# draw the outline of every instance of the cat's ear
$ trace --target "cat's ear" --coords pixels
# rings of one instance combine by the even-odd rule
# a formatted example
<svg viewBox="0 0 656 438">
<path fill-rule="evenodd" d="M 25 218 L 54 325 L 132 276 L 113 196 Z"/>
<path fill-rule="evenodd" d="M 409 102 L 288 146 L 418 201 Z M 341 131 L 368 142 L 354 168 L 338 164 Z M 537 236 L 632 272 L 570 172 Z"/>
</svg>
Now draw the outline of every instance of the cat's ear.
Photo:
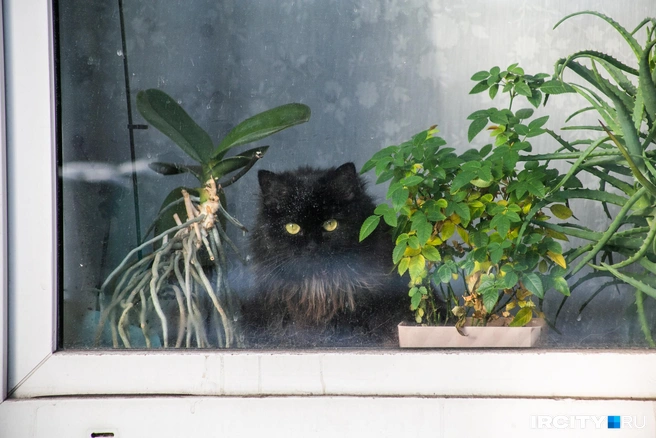
<svg viewBox="0 0 656 438">
<path fill-rule="evenodd" d="M 265 170 L 259 170 L 258 175 L 258 179 L 263 199 L 265 204 L 269 204 L 273 201 L 278 199 L 287 193 L 287 189 L 286 185 L 279 175 L 273 172 Z"/>
<path fill-rule="evenodd" d="M 259 170 L 258 173 L 258 179 L 260 187 L 263 192 L 267 190 L 268 190 L 276 176 L 273 172 L 265 170 Z"/>
<path fill-rule="evenodd" d="M 333 171 L 333 185 L 334 187 L 345 201 L 352 201 L 362 189 L 362 183 L 357 174 L 355 166 L 353 162 L 347 162 Z"/>
</svg>

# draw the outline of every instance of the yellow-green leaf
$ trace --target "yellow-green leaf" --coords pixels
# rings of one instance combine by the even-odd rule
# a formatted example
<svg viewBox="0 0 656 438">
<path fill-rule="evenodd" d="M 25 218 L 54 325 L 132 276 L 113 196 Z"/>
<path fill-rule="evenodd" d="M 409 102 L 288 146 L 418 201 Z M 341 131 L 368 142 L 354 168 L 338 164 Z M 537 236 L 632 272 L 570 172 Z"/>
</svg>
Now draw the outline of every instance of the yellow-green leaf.
<svg viewBox="0 0 656 438">
<path fill-rule="evenodd" d="M 435 236 L 433 236 L 428 240 L 427 245 L 436 246 L 438 246 L 442 244 L 444 242 L 439 237 Z"/>
<path fill-rule="evenodd" d="M 566 206 L 562 204 L 555 204 L 550 207 L 551 212 L 558 218 L 564 220 L 569 219 L 573 214 L 572 210 Z"/>
<path fill-rule="evenodd" d="M 518 311 L 516 315 L 509 325 L 511 327 L 522 327 L 529 323 L 532 319 L 533 312 L 531 307 L 525 307 Z"/>
<path fill-rule="evenodd" d="M 486 206 L 481 201 L 477 200 L 474 200 L 469 202 L 469 206 L 474 209 L 478 209 L 483 208 Z"/>
<path fill-rule="evenodd" d="M 443 241 L 445 241 L 449 239 L 454 233 L 456 229 L 456 227 L 454 223 L 450 221 L 445 221 L 442 226 L 440 234 Z"/>
<path fill-rule="evenodd" d="M 439 252 L 435 247 L 426 245 L 422 248 L 421 252 L 422 254 L 427 260 L 435 262 L 439 262 L 441 259 L 440 253 Z"/>
<path fill-rule="evenodd" d="M 406 247 L 404 252 L 403 255 L 409 257 L 415 256 L 421 253 L 421 248 L 416 248 Z"/>
<path fill-rule="evenodd" d="M 547 251 L 547 257 L 553 261 L 555 263 L 561 267 L 565 269 L 567 268 L 567 265 L 565 260 L 562 254 L 558 254 L 551 251 Z"/>
<path fill-rule="evenodd" d="M 456 230 L 459 235 L 463 241 L 464 243 L 469 244 L 469 235 L 468 231 L 461 227 L 457 227 Z"/>
<path fill-rule="evenodd" d="M 410 261 L 410 257 L 405 257 L 399 262 L 398 269 L 398 274 L 402 276 L 408 269 Z"/>
<path fill-rule="evenodd" d="M 569 241 L 568 237 L 564 234 L 550 229 L 546 229 L 545 231 L 547 235 L 555 239 L 565 241 Z"/>
<path fill-rule="evenodd" d="M 414 281 L 415 280 L 422 277 L 425 271 L 425 265 L 426 261 L 424 256 L 420 254 L 410 258 L 408 267 L 411 279 Z"/>
</svg>

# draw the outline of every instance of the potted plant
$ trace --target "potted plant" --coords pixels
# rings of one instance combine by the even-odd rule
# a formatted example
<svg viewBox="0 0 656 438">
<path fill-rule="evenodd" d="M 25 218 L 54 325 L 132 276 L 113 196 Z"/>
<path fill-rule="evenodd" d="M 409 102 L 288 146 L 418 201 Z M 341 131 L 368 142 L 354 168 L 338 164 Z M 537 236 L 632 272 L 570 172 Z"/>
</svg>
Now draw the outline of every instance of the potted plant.
<svg viewBox="0 0 656 438">
<path fill-rule="evenodd" d="M 228 222 L 244 230 L 243 225 L 225 210 L 225 189 L 246 173 L 268 151 L 268 146 L 260 146 L 227 158 L 227 152 L 234 147 L 254 142 L 286 128 L 309 120 L 310 108 L 296 103 L 280 106 L 256 115 L 240 123 L 215 146 L 209 135 L 199 127 L 176 101 L 161 90 L 149 89 L 137 94 L 137 107 L 144 119 L 172 140 L 198 164 L 152 163 L 151 168 L 165 175 L 189 172 L 198 179 L 199 187 L 174 189 L 165 199 L 158 215 L 147 235 L 154 229 L 154 237 L 133 249 L 103 283 L 101 290 L 101 314 L 96 335 L 97 344 L 107 323 L 111 329 L 113 346 L 131 348 L 137 330 L 130 330 L 130 324 L 138 326 L 146 346 L 151 348 L 153 335 L 157 333 L 163 347 L 208 347 L 212 345 L 205 322 L 211 319 L 215 330 L 216 346 L 225 348 L 239 345 L 238 304 L 227 281 L 227 247 L 237 250 L 224 230 Z M 171 325 L 178 326 L 173 336 L 168 332 Z M 210 307 L 202 304 L 209 299 Z"/>
<path fill-rule="evenodd" d="M 648 344 L 655 346 L 643 304 L 644 294 L 656 299 L 656 249 L 653 244 L 656 238 L 656 171 L 651 163 L 656 153 L 648 148 L 656 142 L 656 65 L 656 19 L 645 18 L 631 33 L 609 17 L 588 10 L 567 16 L 554 27 L 577 15 L 588 14 L 603 19 L 620 33 L 637 59 L 637 65 L 630 66 L 609 55 L 588 49 L 559 60 L 552 78 L 545 74 L 527 76 L 516 64 L 503 71 L 497 68 L 477 73 L 471 78 L 477 82 L 471 93 L 487 91 L 493 100 L 499 91 L 509 94 L 509 106 L 503 110 L 492 108 L 470 114 L 469 141 L 487 127 L 495 143 L 457 157 L 431 129 L 416 136 L 411 141 L 379 151 L 363 168 L 363 172 L 375 168 L 379 182 L 391 180 L 388 196 L 392 205 L 382 204 L 362 226 L 362 239 L 383 220 L 393 228 L 397 244 L 393 256 L 400 272 L 410 271 L 411 306 L 417 323 L 435 323 L 434 301 L 436 285 L 452 308 L 446 315 L 463 325 L 463 316 L 472 312 L 473 322 L 483 324 L 500 319 L 494 315 L 495 310 L 512 317 L 510 324 L 518 326 L 528 320 L 532 304 L 521 303 L 525 291 L 540 300 L 546 288 L 555 288 L 567 300 L 571 291 L 595 277 L 607 277 L 611 280 L 592 293 L 580 310 L 604 288 L 621 282 L 634 287 L 639 322 Z M 604 122 L 567 127 L 593 134 L 592 138 L 570 141 L 546 127 L 547 116 L 530 121 L 533 109 L 511 110 L 515 98 L 524 95 L 536 108 L 552 94 L 579 93 L 590 105 L 573 113 L 568 120 L 593 112 Z M 569 203 L 581 199 L 598 202 L 600 213 L 605 211 L 610 223 L 605 231 L 595 231 L 573 221 Z M 552 154 L 531 154 L 527 138 L 548 134 L 560 148 Z M 452 290 L 451 280 L 459 274 L 464 271 L 466 288 L 460 302 Z M 568 241 L 568 235 L 589 241 L 562 253 L 554 240 Z M 563 176 L 546 167 L 554 160 L 566 160 L 572 165 Z M 565 83 L 563 73 L 569 69 L 588 84 Z M 578 176 L 596 177 L 599 189 L 584 188 Z M 568 288 L 567 280 L 587 266 L 594 268 Z M 453 234 L 454 227 L 462 241 L 445 244 L 443 237 Z M 642 46 L 634 36 L 644 27 L 647 38 Z M 547 220 L 546 209 L 563 222 L 557 224 Z M 502 291 L 516 294 L 501 302 Z M 521 309 L 514 314 L 502 302 Z M 625 259 L 614 264 L 613 255 L 619 255 Z M 528 247 L 529 259 L 520 259 Z M 523 171 L 516 167 L 518 162 L 525 162 Z M 607 206 L 613 204 L 617 206 L 613 213 Z"/>
<path fill-rule="evenodd" d="M 611 26 L 622 36 L 635 59 L 635 63 L 626 63 L 600 51 L 588 50 L 577 52 L 557 61 L 554 75 L 564 80 L 565 72 L 575 73 L 574 80 L 568 84 L 568 91 L 578 93 L 589 105 L 573 113 L 567 120 L 578 120 L 582 115 L 591 114 L 600 122 L 592 124 L 584 122 L 568 128 L 587 133 L 586 140 L 569 141 L 547 130 L 563 150 L 536 159 L 565 159 L 575 161 L 568 173 L 573 177 L 579 174 L 585 174 L 597 181 L 598 189 L 580 190 L 562 194 L 570 199 L 579 197 L 598 202 L 599 214 L 605 213 L 610 223 L 604 231 L 594 231 L 585 226 L 566 224 L 542 224 L 552 230 L 589 241 L 565 254 L 567 261 L 574 264 L 569 277 L 588 267 L 595 269 L 573 283 L 572 290 L 592 278 L 604 277 L 609 280 L 584 303 L 580 311 L 606 287 L 623 282 L 633 288 L 640 327 L 649 345 L 656 347 L 651 334 L 655 321 L 648 321 L 643 304 L 644 296 L 656 298 L 656 248 L 654 244 L 656 236 L 656 171 L 652 163 L 656 154 L 653 147 L 656 142 L 656 56 L 653 51 L 656 44 L 656 18 L 645 18 L 630 32 L 611 18 L 594 11 L 584 11 L 564 17 L 555 27 L 577 15 L 590 15 L 603 20 Z M 645 33 L 644 43 L 638 42 L 640 31 Z M 614 263 L 613 256 L 619 255 L 623 260 Z M 607 205 L 616 205 L 612 213 Z"/>
<path fill-rule="evenodd" d="M 493 142 L 478 150 L 472 149 L 459 155 L 439 136 L 435 127 L 419 133 L 406 142 L 380 150 L 362 168 L 363 173 L 373 169 L 377 176 L 377 183 L 390 182 L 387 194 L 390 204 L 382 203 L 362 225 L 360 239 L 364 239 L 383 221 L 392 228 L 395 243 L 392 258 L 400 276 L 408 273 L 410 306 L 417 327 L 399 325 L 400 346 L 532 346 L 544 322 L 538 304 L 547 289 L 553 288 L 566 296 L 570 292 L 564 277 L 567 267 L 560 241 L 565 235 L 530 221 L 547 219 L 548 212 L 562 219 L 570 218 L 571 210 L 561 202 L 543 202 L 549 195 L 565 186 L 564 178 L 555 170 L 537 161 L 526 162 L 522 169 L 517 163 L 531 150 L 530 138 L 545 133 L 543 127 L 549 116 L 534 118 L 533 108 L 512 108 L 522 96 L 536 108 L 546 99 L 546 95 L 565 91 L 563 84 L 556 80 L 546 80 L 549 75 L 527 75 L 516 63 L 503 70 L 497 67 L 476 74 L 471 78 L 477 82 L 471 93 L 487 91 L 493 99 L 499 90 L 508 96 L 508 107 L 477 111 L 468 117 L 472 120 L 468 135 L 470 141 L 487 127 Z M 438 326 L 455 322 L 444 339 L 440 334 L 435 344 L 430 344 L 426 335 L 415 341 L 405 341 L 405 332 L 446 331 Z M 504 326 L 509 334 L 478 335 L 477 327 Z M 527 341 L 517 341 L 517 334 L 523 326 L 528 336 Z M 455 293 L 454 282 L 462 279 L 462 294 Z M 482 337 L 493 339 L 492 345 L 480 344 Z M 440 307 L 445 305 L 447 312 L 440 312 Z"/>
</svg>

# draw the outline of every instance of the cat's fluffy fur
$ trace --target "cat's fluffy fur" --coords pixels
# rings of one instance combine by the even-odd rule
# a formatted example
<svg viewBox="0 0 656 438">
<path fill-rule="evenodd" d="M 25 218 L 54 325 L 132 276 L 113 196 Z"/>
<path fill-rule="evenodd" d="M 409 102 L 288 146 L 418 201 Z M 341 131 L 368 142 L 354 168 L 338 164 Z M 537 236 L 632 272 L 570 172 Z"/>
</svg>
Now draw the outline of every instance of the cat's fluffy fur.
<svg viewBox="0 0 656 438">
<path fill-rule="evenodd" d="M 258 306 L 244 311 L 249 315 L 257 311 L 269 334 L 280 333 L 289 338 L 291 330 L 305 340 L 312 333 L 330 336 L 346 326 L 352 331 L 356 326 L 361 334 L 372 328 L 370 324 L 380 325 L 376 317 L 384 314 L 389 319 L 391 308 L 398 310 L 398 295 L 402 289 L 390 292 L 391 246 L 390 236 L 381 228 L 361 243 L 357 241 L 363 221 L 375 210 L 373 200 L 366 192 L 365 183 L 357 174 L 353 163 L 347 163 L 337 168 L 323 169 L 303 168 L 293 171 L 278 173 L 261 170 L 258 175 L 261 192 L 259 211 L 251 242 Z M 286 229 L 286 224 L 295 223 L 301 228 L 297 234 L 290 234 Z M 330 220 L 338 221 L 334 231 L 327 231 L 323 225 Z"/>
</svg>

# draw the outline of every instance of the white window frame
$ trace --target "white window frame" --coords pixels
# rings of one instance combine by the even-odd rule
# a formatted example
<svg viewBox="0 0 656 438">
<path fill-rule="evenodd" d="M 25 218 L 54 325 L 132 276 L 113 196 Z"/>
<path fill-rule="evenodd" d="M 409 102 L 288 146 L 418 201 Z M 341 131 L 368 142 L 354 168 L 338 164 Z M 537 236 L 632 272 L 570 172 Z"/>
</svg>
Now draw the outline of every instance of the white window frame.
<svg viewBox="0 0 656 438">
<path fill-rule="evenodd" d="M 656 365 L 656 353 L 643 350 L 481 350 L 459 351 L 450 350 L 406 351 L 395 350 L 251 351 L 190 350 L 184 351 L 56 351 L 57 320 L 56 163 L 52 21 L 52 10 L 49 0 L 4 0 L 6 76 L 7 183 L 0 179 L 0 344 L 2 348 L 2 401 L 48 396 L 171 395 L 297 396 L 301 395 L 372 396 L 599 398 L 604 399 L 655 399 L 656 391 L 652 376 Z M 0 152 L 0 178 L 4 178 L 4 157 Z M 413 371 L 419 366 L 426 374 L 419 379 Z M 1 252 L 8 241 L 8 258 Z"/>
</svg>

